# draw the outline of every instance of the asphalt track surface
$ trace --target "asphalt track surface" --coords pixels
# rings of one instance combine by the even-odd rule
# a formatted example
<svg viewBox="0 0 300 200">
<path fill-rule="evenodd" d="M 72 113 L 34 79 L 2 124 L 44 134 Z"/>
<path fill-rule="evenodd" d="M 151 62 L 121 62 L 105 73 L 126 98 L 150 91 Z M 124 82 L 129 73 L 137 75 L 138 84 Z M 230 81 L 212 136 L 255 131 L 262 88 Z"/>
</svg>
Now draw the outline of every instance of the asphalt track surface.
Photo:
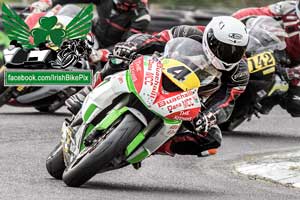
<svg viewBox="0 0 300 200">
<path fill-rule="evenodd" d="M 68 188 L 63 182 L 55 180 L 48 175 L 45 166 L 45 161 L 48 154 L 59 140 L 62 121 L 68 116 L 64 109 L 53 115 L 39 113 L 30 108 L 17 108 L 5 106 L 0 109 L 0 200 L 23 199 L 37 200 L 46 199 L 74 199 L 78 200 L 83 199 L 116 199 L 120 200 L 133 199 L 178 199 L 233 200 L 262 199 L 283 200 L 300 199 L 300 189 L 291 188 L 268 182 L 249 179 L 245 176 L 237 174 L 233 169 L 234 164 L 250 157 L 300 148 L 300 119 L 293 119 L 280 108 L 276 108 L 271 114 L 244 124 L 234 133 L 224 134 L 223 144 L 218 155 L 213 157 L 199 158 L 192 156 L 178 156 L 174 157 L 160 156 L 153 156 L 147 159 L 139 170 L 135 170 L 131 166 L 119 170 L 97 175 L 81 188 Z"/>
</svg>

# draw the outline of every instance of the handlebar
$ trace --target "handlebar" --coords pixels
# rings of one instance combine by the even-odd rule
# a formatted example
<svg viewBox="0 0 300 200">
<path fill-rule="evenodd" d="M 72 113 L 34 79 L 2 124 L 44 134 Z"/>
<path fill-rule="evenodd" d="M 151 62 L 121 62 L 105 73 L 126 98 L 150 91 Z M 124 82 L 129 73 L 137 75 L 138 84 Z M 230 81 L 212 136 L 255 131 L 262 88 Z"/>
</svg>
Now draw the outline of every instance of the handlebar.
<svg viewBox="0 0 300 200">
<path fill-rule="evenodd" d="M 128 58 L 124 57 L 111 54 L 109 54 L 108 57 L 110 59 L 116 59 L 127 62 L 128 63 L 129 63 L 136 59 L 136 58 L 141 56 L 141 54 L 133 54 Z"/>
</svg>

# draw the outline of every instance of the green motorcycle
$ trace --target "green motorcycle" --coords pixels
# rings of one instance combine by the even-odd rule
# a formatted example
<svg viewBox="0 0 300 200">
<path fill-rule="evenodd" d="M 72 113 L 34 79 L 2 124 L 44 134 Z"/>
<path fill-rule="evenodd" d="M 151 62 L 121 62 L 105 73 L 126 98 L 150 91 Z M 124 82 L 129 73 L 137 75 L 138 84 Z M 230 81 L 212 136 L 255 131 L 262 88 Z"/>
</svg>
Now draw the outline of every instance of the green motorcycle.
<svg viewBox="0 0 300 200">
<path fill-rule="evenodd" d="M 62 179 L 69 186 L 77 187 L 83 184 L 96 174 L 126 166 L 131 164 L 136 168 L 141 167 L 140 163 L 155 152 L 160 147 L 177 133 L 184 121 L 191 121 L 199 115 L 204 98 L 198 96 L 198 89 L 208 85 L 216 78 L 220 78 L 220 73 L 209 65 L 204 55 L 201 43 L 188 38 L 177 38 L 168 42 L 166 46 L 164 56 L 140 56 L 131 63 L 128 70 L 109 76 L 87 96 L 79 113 L 71 119 L 64 122 L 62 128 L 62 138 L 60 143 L 50 154 L 47 160 L 46 165 L 49 174 L 57 179 Z"/>
</svg>

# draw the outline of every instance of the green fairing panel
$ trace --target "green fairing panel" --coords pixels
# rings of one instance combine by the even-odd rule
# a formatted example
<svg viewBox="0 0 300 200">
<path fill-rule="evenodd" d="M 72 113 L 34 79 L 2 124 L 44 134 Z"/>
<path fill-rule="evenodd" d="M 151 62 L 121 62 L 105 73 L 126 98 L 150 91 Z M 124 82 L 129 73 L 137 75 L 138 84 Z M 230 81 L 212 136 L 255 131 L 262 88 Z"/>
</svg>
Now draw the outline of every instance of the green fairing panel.
<svg viewBox="0 0 300 200">
<path fill-rule="evenodd" d="M 88 121 L 88 120 L 95 110 L 96 110 L 97 106 L 95 104 L 91 104 L 88 108 L 84 114 L 83 119 L 85 122 Z"/>
<path fill-rule="evenodd" d="M 143 160 L 149 156 L 150 154 L 145 150 L 142 151 L 142 152 L 132 159 L 127 161 L 132 164 L 137 163 Z"/>
<path fill-rule="evenodd" d="M 126 107 L 124 107 L 118 110 L 113 110 L 107 115 L 106 116 L 97 126 L 95 126 L 91 124 L 88 127 L 85 132 L 83 139 L 81 143 L 80 150 L 81 151 L 85 148 L 84 141 L 84 139 L 88 137 L 88 135 L 94 131 L 94 129 L 99 130 L 104 130 L 108 128 L 122 115 L 126 112 L 127 112 L 128 108 Z M 90 109 L 91 113 L 95 110 L 93 106 L 92 105 L 91 110 L 90 108 L 89 106 L 88 111 Z"/>
<path fill-rule="evenodd" d="M 128 145 L 125 153 L 126 157 L 130 155 L 136 148 L 145 138 L 144 132 L 143 131 L 139 133 L 129 145 Z"/>
</svg>

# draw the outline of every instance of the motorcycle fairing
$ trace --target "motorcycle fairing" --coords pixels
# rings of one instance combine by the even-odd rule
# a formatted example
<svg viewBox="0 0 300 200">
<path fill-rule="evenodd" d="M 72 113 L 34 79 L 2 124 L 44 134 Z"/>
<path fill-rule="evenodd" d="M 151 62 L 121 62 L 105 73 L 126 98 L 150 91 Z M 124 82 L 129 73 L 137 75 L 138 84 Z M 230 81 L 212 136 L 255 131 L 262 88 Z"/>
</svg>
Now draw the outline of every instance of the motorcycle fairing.
<svg viewBox="0 0 300 200">
<path fill-rule="evenodd" d="M 108 125 L 113 122 L 121 115 L 126 112 L 120 112 L 125 109 L 130 112 L 134 114 L 137 118 L 147 126 L 147 122 L 143 116 L 136 109 L 128 107 L 119 108 L 121 109 L 116 113 L 122 113 L 113 118 L 115 110 L 113 110 L 106 115 L 101 121 L 100 123 L 94 126 L 90 126 L 93 119 L 102 111 L 109 105 L 112 104 L 113 100 L 122 94 L 127 93 L 133 92 L 134 88 L 130 84 L 127 79 L 129 78 L 129 71 L 124 71 L 117 74 L 112 75 L 106 79 L 89 94 L 85 100 L 82 107 L 81 114 L 83 121 L 83 125 L 80 126 L 78 130 L 74 130 L 74 134 L 70 134 L 70 128 L 65 123 L 62 129 L 63 136 L 62 137 L 62 141 L 64 146 L 70 146 L 67 148 L 65 148 L 65 153 L 70 156 L 64 156 L 75 158 L 85 153 L 86 148 L 82 148 L 83 141 L 88 135 L 99 128 L 104 128 L 100 125 L 109 121 Z M 175 135 L 181 125 L 181 121 L 171 120 L 164 120 L 163 126 L 155 136 L 150 137 L 144 144 L 143 148 L 147 149 L 148 154 L 146 155 L 148 156 L 174 135 Z M 70 141 L 73 141 L 73 145 L 69 145 Z M 135 148 L 133 151 L 134 155 L 139 154 L 134 152 Z M 108 127 L 105 125 L 104 129 Z M 140 142 L 144 142 L 141 139 Z"/>
<path fill-rule="evenodd" d="M 73 139 L 66 139 L 67 131 L 67 126 L 63 128 L 63 135 L 65 135 L 65 139 L 63 139 L 63 144 L 73 140 L 76 147 L 68 148 L 73 152 L 64 152 L 70 155 L 74 155 L 73 158 L 81 157 L 89 148 L 82 147 L 84 139 L 93 132 L 102 127 L 101 124 L 106 124 L 105 129 L 123 114 L 126 112 L 130 112 L 134 115 L 145 125 L 146 130 L 148 126 L 144 116 L 136 109 L 125 106 L 113 109 L 97 124 L 92 125 L 91 122 L 106 108 L 113 103 L 113 100 L 123 94 L 130 93 L 134 93 L 139 100 L 152 111 L 162 117 L 161 128 L 154 134 L 147 136 L 141 137 L 144 132 L 140 132 L 132 142 L 138 142 L 135 144 L 127 147 L 130 151 L 127 161 L 133 163 L 142 160 L 156 151 L 159 147 L 176 134 L 180 127 L 182 122 L 180 119 L 187 119 L 186 115 L 190 119 L 199 113 L 201 104 L 196 89 L 189 90 L 185 92 L 167 92 L 162 90 L 162 70 L 160 60 L 150 57 L 142 57 L 134 61 L 129 70 L 117 73 L 108 77 L 87 96 L 83 104 L 81 111 L 81 116 L 83 120 L 83 124 L 79 128 L 79 130 L 74 131 Z M 178 107 L 169 108 L 173 105 Z M 178 102 L 182 103 L 179 107 Z M 155 83 L 158 86 L 154 87 Z M 169 120 L 165 116 L 170 118 Z M 117 115 L 114 114 L 116 111 Z M 174 120 L 176 118 L 179 120 Z"/>
<path fill-rule="evenodd" d="M 187 91 L 169 92 L 163 90 L 162 79 L 162 75 L 163 65 L 161 61 L 155 57 L 141 56 L 130 65 L 129 70 L 131 75 L 131 79 L 137 93 L 142 101 L 149 109 L 163 117 L 170 119 L 179 120 L 191 120 L 198 116 L 201 107 L 201 103 L 199 97 L 197 93 L 197 87 L 200 86 L 200 82 L 194 73 L 186 77 L 185 82 L 182 82 L 188 90 Z M 169 69 L 173 66 L 177 67 L 179 63 L 173 60 L 168 62 L 167 69 Z M 190 84 L 191 81 L 196 81 L 196 84 Z"/>
<path fill-rule="evenodd" d="M 85 123 L 90 123 L 94 118 L 96 116 L 104 109 L 109 105 L 112 104 L 113 100 L 120 95 L 126 93 L 130 93 L 130 91 L 126 83 L 126 71 L 124 71 L 108 77 L 100 84 L 100 85 L 93 89 L 93 91 L 86 97 L 82 107 L 82 117 Z"/>
</svg>

